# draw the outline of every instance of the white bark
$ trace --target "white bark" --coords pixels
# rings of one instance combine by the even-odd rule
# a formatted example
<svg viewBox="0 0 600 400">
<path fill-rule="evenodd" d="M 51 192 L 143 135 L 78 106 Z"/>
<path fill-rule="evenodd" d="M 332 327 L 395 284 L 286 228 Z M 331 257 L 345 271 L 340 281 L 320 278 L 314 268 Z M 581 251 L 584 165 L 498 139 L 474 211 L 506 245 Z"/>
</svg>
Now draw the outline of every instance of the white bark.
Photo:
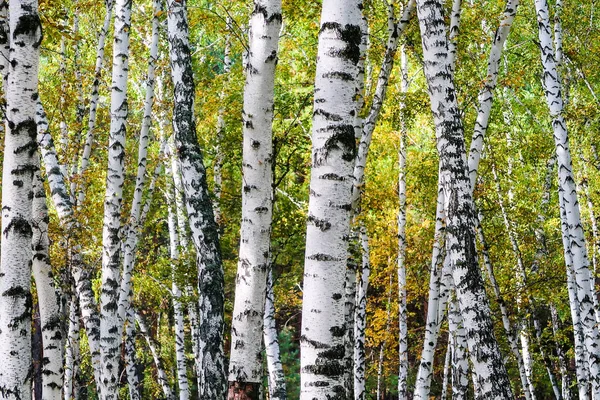
<svg viewBox="0 0 600 400">
<path fill-rule="evenodd" d="M 280 351 L 276 326 L 275 315 L 273 285 L 272 271 L 270 269 L 267 275 L 266 295 L 264 318 L 264 339 L 267 365 L 268 369 L 269 397 L 270 400 L 286 400 L 287 397 L 285 377 L 280 357 Z"/>
<path fill-rule="evenodd" d="M 341 396 L 344 392 L 343 373 L 344 346 L 343 339 L 346 329 L 344 322 L 345 301 L 344 289 L 351 207 L 351 193 L 354 162 L 356 154 L 354 127 L 356 108 L 354 97 L 361 38 L 361 3 L 356 0 L 324 0 L 322 9 L 315 88 L 315 101 L 313 123 L 313 137 L 312 164 L 306 242 L 301 339 L 301 400 Z"/>
<path fill-rule="evenodd" d="M 168 223 L 170 250 L 170 255 L 172 266 L 172 288 L 171 288 L 174 313 L 175 346 L 177 378 L 179 390 L 179 400 L 189 400 L 190 394 L 189 383 L 187 379 L 187 373 L 185 353 L 185 343 L 184 322 L 183 307 L 181 298 L 182 292 L 177 283 L 178 277 L 179 254 L 180 242 L 177 227 L 177 217 L 174 209 L 175 203 L 173 189 L 173 175 L 170 167 L 166 167 L 166 174 L 168 179 L 166 192 L 168 212 Z"/>
<path fill-rule="evenodd" d="M 215 220 L 218 225 L 222 224 L 221 209 L 222 187 L 222 169 L 224 161 L 224 156 L 222 148 L 223 141 L 225 140 L 225 134 L 226 124 L 224 116 L 225 112 L 225 107 L 221 106 L 218 111 L 217 122 L 217 126 L 215 152 L 215 156 L 213 168 L 213 176 L 214 186 L 213 193 L 215 201 L 213 205 Z M 228 80 L 232 62 L 230 57 L 231 45 L 231 33 L 229 33 L 231 18 L 227 17 L 227 26 L 228 32 L 225 39 L 224 56 L 223 62 L 224 68 L 223 72 L 225 79 L 219 98 L 220 104 L 225 104 L 225 84 Z"/>
<path fill-rule="evenodd" d="M 493 44 L 489 54 L 487 75 L 484 81 L 483 87 L 480 92 L 478 98 L 479 107 L 469 152 L 468 161 L 469 174 L 471 189 L 472 192 L 475 187 L 478 167 L 482 151 L 485 134 L 488 126 L 493 100 L 493 96 L 497 81 L 501 53 L 509 33 L 517 11 L 520 0 L 508 0 L 499 26 L 495 33 Z"/>
<path fill-rule="evenodd" d="M 561 394 L 563 400 L 571 400 L 571 390 L 570 392 L 571 381 L 566 362 L 564 352 L 558 341 L 555 340 L 556 347 L 556 351 L 558 358 L 560 373 L 562 378 L 561 383 Z M 550 303 L 550 308 L 552 325 L 553 333 L 555 338 L 557 337 L 559 329 L 558 324 L 559 320 L 555 305 Z"/>
<path fill-rule="evenodd" d="M 443 374 L 442 387 L 441 400 L 447 400 L 448 389 L 451 372 L 450 365 L 452 349 L 452 341 L 449 336 L 448 340 L 443 369 Z"/>
<path fill-rule="evenodd" d="M 42 36 L 37 0 L 22 0 L 9 2 L 9 35 L 2 34 L 2 41 L 9 41 L 8 71 L 4 89 L 6 97 L 6 123 L 3 164 L 2 189 L 2 234 L 0 264 L 0 341 L 0 393 L 4 399 L 31 399 L 31 385 L 29 371 L 32 363 L 31 352 L 31 296 L 32 192 L 33 175 L 38 170 L 35 113 L 35 103 L 38 97 L 38 81 L 39 49 Z M 6 19 L 6 7 L 3 3 L 1 12 Z M 0 43 L 4 48 L 7 43 Z"/>
<path fill-rule="evenodd" d="M 399 362 L 398 385 L 398 400 L 406 400 L 408 393 L 407 387 L 408 371 L 408 320 L 406 278 L 406 170 L 407 151 L 406 153 L 407 131 L 407 127 L 404 121 L 401 121 L 399 155 L 399 172 L 398 181 L 399 187 L 398 192 L 399 200 L 398 227 L 398 257 L 397 261 L 399 318 Z M 402 76 L 401 85 L 401 91 L 404 95 L 408 90 L 408 60 L 404 46 L 401 49 L 401 72 Z M 406 106 L 403 100 L 400 104 L 401 111 Z"/>
<path fill-rule="evenodd" d="M 49 256 L 49 249 L 48 226 L 49 219 L 43 178 L 38 170 L 34 173 L 33 190 L 32 221 L 33 234 L 32 241 L 33 259 L 32 268 L 37 290 L 43 348 L 42 383 L 42 391 L 44 400 L 60 400 L 62 396 L 63 378 L 63 340 L 61 319 L 62 315 L 61 304 L 62 295 L 59 288 L 55 283 Z"/>
<path fill-rule="evenodd" d="M 565 224 L 568 240 L 564 249 L 565 253 L 570 252 L 575 276 L 579 306 L 580 319 L 583 326 L 588 365 L 593 394 L 595 398 L 600 398 L 600 336 L 596 321 L 592 298 L 595 294 L 593 287 L 593 280 L 589 268 L 586 243 L 582 225 L 574 177 L 566 122 L 563 116 L 563 105 L 560 80 L 557 69 L 550 28 L 547 2 L 543 0 L 535 0 L 537 15 L 542 64 L 544 69 L 544 89 L 553 127 L 558 166 L 559 186 L 559 195 L 563 200 L 561 206 L 561 219 Z"/>
<path fill-rule="evenodd" d="M 202 358 L 198 372 L 200 376 L 199 399 L 204 400 L 220 399 L 225 397 L 227 382 L 224 367 L 223 342 L 224 278 L 219 243 L 218 231 L 208 190 L 205 170 L 202 153 L 198 144 L 193 110 L 194 96 L 194 87 L 189 40 L 186 4 L 185 0 L 169 0 L 167 17 L 172 80 L 174 85 L 174 100 L 173 125 L 177 157 L 182 177 L 189 225 L 197 256 L 199 295 L 199 351 Z"/>
<path fill-rule="evenodd" d="M 103 25 L 98 35 L 98 42 L 96 52 L 96 62 L 94 72 L 94 79 L 91 92 L 86 140 L 77 175 L 81 178 L 87 169 L 94 139 L 94 132 L 96 124 L 97 109 L 99 98 L 99 90 L 101 75 L 104 64 L 104 59 L 105 41 L 110 25 L 113 7 L 115 0 L 105 0 L 106 10 Z M 75 181 L 71 183 L 71 192 L 76 200 L 76 204 L 81 205 L 85 197 L 85 186 L 82 181 L 78 187 Z"/>
<path fill-rule="evenodd" d="M 482 253 L 484 265 L 487 272 L 488 278 L 492 286 L 496 300 L 499 306 L 501 313 L 503 326 L 509 343 L 509 346 L 516 360 L 521 382 L 521 386 L 524 395 L 527 400 L 531 399 L 531 393 L 523 357 L 519 349 L 517 341 L 508 313 L 507 306 L 495 277 L 494 269 L 489 256 L 489 252 L 487 242 L 485 238 L 481 224 L 482 215 L 479 211 L 476 228 L 479 241 L 482 246 Z"/>
<path fill-rule="evenodd" d="M 127 315 L 130 311 L 132 292 L 132 276 L 135 260 L 139 232 L 143 225 L 143 221 L 141 217 L 143 202 L 142 196 L 146 179 L 149 136 L 152 119 L 152 109 L 154 98 L 155 76 L 155 66 L 158 56 L 159 27 L 160 23 L 159 16 L 162 9 L 162 3 L 157 0 L 153 0 L 152 36 L 148 64 L 144 105 L 144 110 L 139 137 L 138 154 L 136 181 L 129 219 L 124 231 L 123 254 L 123 270 L 121 276 L 118 309 L 118 315 L 120 322 L 120 326 L 128 319 Z"/>
<path fill-rule="evenodd" d="M 130 400 L 141 400 L 139 376 L 137 370 L 135 348 L 136 335 L 135 322 L 135 315 L 132 307 L 129 307 L 126 315 L 125 342 L 124 348 L 125 368 L 127 377 L 129 396 Z"/>
<path fill-rule="evenodd" d="M 371 270 L 370 265 L 369 238 L 366 229 L 363 224 L 360 228 L 360 238 L 362 258 L 362 263 L 359 278 L 357 281 L 356 302 L 354 322 L 354 400 L 364 400 L 366 397 L 366 378 L 365 374 L 366 370 L 365 356 L 366 330 L 366 318 L 367 294 Z"/>
<path fill-rule="evenodd" d="M 158 382 L 161 387 L 166 400 L 174 400 L 175 398 L 174 394 L 169 384 L 169 381 L 165 371 L 159 351 L 158 345 L 152 337 L 147 325 L 143 317 L 139 313 L 135 312 L 135 319 L 137 322 L 141 333 L 144 337 L 150 350 L 154 360 L 157 371 Z"/>
<path fill-rule="evenodd" d="M 114 39 L 110 131 L 108 147 L 108 169 L 104 207 L 102 266 L 100 305 L 100 341 L 101 377 L 100 398 L 104 400 L 117 400 L 118 394 L 120 345 L 123 320 L 119 318 L 118 308 L 120 291 L 121 241 L 121 216 L 123 191 L 126 124 L 128 111 L 127 100 L 127 86 L 129 51 L 129 33 L 131 22 L 131 0 L 117 0 L 115 14 L 115 35 Z"/>
<path fill-rule="evenodd" d="M 445 312 L 448 299 L 448 290 L 442 290 L 442 285 L 446 286 L 449 285 L 451 280 L 448 274 L 450 264 L 445 261 L 443 251 L 445 244 L 445 221 L 446 217 L 444 192 L 440 182 L 438 182 L 438 191 L 434 242 L 431 261 L 426 325 L 425 326 L 425 335 L 415 383 L 414 399 L 428 399 L 433 371 L 434 354 L 444 312 Z"/>
<path fill-rule="evenodd" d="M 79 397 L 77 381 L 77 377 L 79 370 L 79 360 L 80 356 L 79 347 L 79 310 L 77 300 L 72 296 L 71 296 L 68 313 L 68 327 L 67 336 L 65 344 L 65 357 L 64 380 L 64 387 L 63 391 L 64 395 L 64 400 L 78 399 Z"/>
<path fill-rule="evenodd" d="M 272 129 L 274 97 L 275 70 L 281 22 L 281 0 L 254 0 L 255 7 L 250 19 L 248 59 L 245 67 L 246 83 L 244 90 L 243 120 L 243 153 L 242 170 L 243 178 L 241 235 L 232 324 L 232 331 L 229 371 L 229 399 L 233 399 L 235 391 L 243 391 L 250 398 L 258 392 L 262 377 L 262 363 L 261 356 L 267 271 L 269 262 L 269 256 L 273 198 L 272 160 L 273 156 Z"/>
<path fill-rule="evenodd" d="M 569 236 L 563 204 L 564 200 L 559 192 L 559 199 L 561 218 L 561 232 L 563 247 L 568 250 L 565 253 L 565 260 L 567 280 L 567 290 L 569 298 L 569 303 L 573 328 L 574 340 L 574 350 L 576 374 L 579 398 L 584 399 L 588 398 L 589 380 L 589 374 L 587 360 L 587 352 L 585 346 L 585 337 L 584 330 L 580 315 L 580 309 L 572 256 L 569 246 Z"/>
<path fill-rule="evenodd" d="M 62 171 L 59 164 L 52 138 L 48 130 L 48 122 L 41 101 L 37 101 L 36 108 L 37 138 L 49 183 L 52 201 L 57 212 L 62 229 L 69 235 L 79 232 L 79 226 L 73 215 L 73 208 Z M 99 320 L 99 315 L 94 293 L 91 284 L 91 275 L 88 267 L 84 264 L 81 252 L 81 247 L 76 243 L 69 243 L 67 248 L 69 268 L 75 282 L 75 291 L 79 302 L 83 322 L 87 335 L 92 361 L 92 366 L 96 385 L 100 388 L 100 362 L 99 343 L 100 339 Z"/>
<path fill-rule="evenodd" d="M 447 57 L 448 51 L 446 29 L 443 18 L 441 2 L 418 0 L 417 5 L 417 13 L 419 17 L 423 48 L 424 70 L 429 89 L 432 111 L 436 127 L 438 149 L 440 156 L 440 175 L 447 206 L 447 250 L 450 260 L 459 304 L 468 340 L 469 352 L 474 372 L 483 397 L 491 399 L 500 399 L 511 398 L 512 394 L 508 377 L 497 342 L 494 336 L 489 305 L 477 261 L 473 228 L 474 210 L 468 173 L 462 122 L 460 116 L 449 62 Z"/>
<path fill-rule="evenodd" d="M 448 321 L 452 353 L 451 355 L 452 373 L 452 400 L 461 400 L 467 398 L 469 386 L 469 366 L 467 350 L 467 340 L 465 330 L 463 326 L 457 301 L 454 294 L 449 306 L 448 315 Z"/>
</svg>

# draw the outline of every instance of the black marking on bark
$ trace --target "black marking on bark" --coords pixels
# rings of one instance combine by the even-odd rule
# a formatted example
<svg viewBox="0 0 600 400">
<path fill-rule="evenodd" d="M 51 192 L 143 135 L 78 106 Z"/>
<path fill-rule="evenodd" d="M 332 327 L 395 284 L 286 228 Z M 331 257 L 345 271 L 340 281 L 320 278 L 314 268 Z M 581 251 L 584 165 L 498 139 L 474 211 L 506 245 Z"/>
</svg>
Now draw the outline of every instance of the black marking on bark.
<svg viewBox="0 0 600 400">
<path fill-rule="evenodd" d="M 344 326 L 335 326 L 330 328 L 330 331 L 334 337 L 342 337 L 344 336 L 346 331 L 346 327 Z"/>
<path fill-rule="evenodd" d="M 342 297 L 343 296 L 339 293 L 334 293 L 332 296 L 333 299 L 336 300 L 340 300 Z"/>
<path fill-rule="evenodd" d="M 256 140 L 251 140 L 251 145 L 253 149 L 259 149 L 260 147 L 260 142 Z"/>
<path fill-rule="evenodd" d="M 333 71 L 335 72 L 329 72 L 322 75 L 323 78 L 328 79 L 339 79 L 346 82 L 349 81 L 353 81 L 355 77 L 351 74 L 346 72 L 337 71 Z"/>
<path fill-rule="evenodd" d="M 39 27 L 40 33 L 39 38 L 33 43 L 33 47 L 36 48 L 41 44 L 43 38 L 41 21 L 36 12 L 31 14 L 25 14 L 20 16 L 13 33 L 13 39 L 15 40 L 15 44 L 19 45 L 20 47 L 24 47 L 26 44 L 22 41 L 17 41 L 17 37 L 21 35 L 29 36 L 35 39 L 35 35 Z"/>
<path fill-rule="evenodd" d="M 32 233 L 32 228 L 29 221 L 19 216 L 16 216 L 12 218 L 3 232 L 6 238 L 12 229 L 16 235 L 17 234 L 23 237 L 31 237 L 33 232 Z"/>
<path fill-rule="evenodd" d="M 310 260 L 323 261 L 339 261 L 340 259 L 327 254 L 321 253 L 317 253 L 306 257 Z"/>
<path fill-rule="evenodd" d="M 346 43 L 346 47 L 331 55 L 341 57 L 350 61 L 355 65 L 357 64 L 360 58 L 360 45 L 362 38 L 362 34 L 360 26 L 357 25 L 347 24 L 343 27 L 338 22 L 326 22 L 321 25 L 320 33 L 327 29 L 335 30 L 340 39 Z"/>
<path fill-rule="evenodd" d="M 327 158 L 331 150 L 336 149 L 342 150 L 342 159 L 345 161 L 352 161 L 355 159 L 356 151 L 356 144 L 354 127 L 349 124 L 344 125 L 328 126 L 325 130 L 332 130 L 333 134 L 327 139 L 323 147 L 324 153 L 324 157 Z"/>
<path fill-rule="evenodd" d="M 314 110 L 313 116 L 320 115 L 324 117 L 327 121 L 334 121 L 336 122 L 343 121 L 343 119 L 340 115 L 333 114 L 321 108 L 318 108 Z"/>
<path fill-rule="evenodd" d="M 338 181 L 344 181 L 345 179 L 344 177 L 339 175 L 335 173 L 326 173 L 328 174 L 319 175 L 318 178 L 320 179 Z"/>
<path fill-rule="evenodd" d="M 323 232 L 328 231 L 331 227 L 331 223 L 325 220 L 321 219 L 318 218 L 312 215 L 308 215 L 308 222 L 311 222 L 318 228 Z"/>
<path fill-rule="evenodd" d="M 254 15 L 259 13 L 263 15 L 264 18 L 267 23 L 270 23 L 274 21 L 278 21 L 280 24 L 282 21 L 282 17 L 281 13 L 274 13 L 270 15 L 269 16 L 267 9 L 263 6 L 255 3 L 255 7 L 252 14 Z"/>
</svg>

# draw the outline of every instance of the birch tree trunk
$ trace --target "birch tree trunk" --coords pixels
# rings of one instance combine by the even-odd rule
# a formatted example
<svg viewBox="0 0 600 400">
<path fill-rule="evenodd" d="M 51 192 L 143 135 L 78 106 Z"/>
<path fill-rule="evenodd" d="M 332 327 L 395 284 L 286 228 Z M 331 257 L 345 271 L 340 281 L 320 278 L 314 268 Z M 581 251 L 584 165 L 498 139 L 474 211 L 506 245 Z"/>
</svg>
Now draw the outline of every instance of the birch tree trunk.
<svg viewBox="0 0 600 400">
<path fill-rule="evenodd" d="M 55 283 L 49 256 L 48 222 L 49 221 L 44 183 L 39 170 L 34 173 L 33 190 L 32 221 L 33 235 L 32 239 L 33 261 L 32 266 L 33 274 L 36 284 L 39 307 L 40 321 L 43 348 L 42 383 L 42 391 L 44 400 L 60 400 L 62 396 L 63 378 L 63 336 L 61 319 L 62 315 L 61 304 L 62 294 Z"/>
<path fill-rule="evenodd" d="M 108 151 L 108 169 L 104 207 L 102 266 L 102 286 L 100 298 L 100 340 L 101 376 L 100 399 L 105 400 L 116 400 L 118 396 L 119 365 L 122 323 L 118 313 L 121 258 L 121 217 L 124 177 L 125 138 L 128 109 L 127 102 L 127 87 L 129 48 L 129 33 L 131 21 L 131 0 L 116 0 L 115 29 L 111 101 L 111 118 Z"/>
<path fill-rule="evenodd" d="M 126 320 L 131 306 L 132 288 L 132 275 L 135 262 L 135 255 L 140 230 L 143 224 L 141 216 L 143 204 L 142 197 L 146 179 L 149 136 L 152 119 L 152 109 L 154 98 L 155 76 L 155 68 L 158 55 L 159 30 L 160 24 L 159 16 L 162 9 L 162 3 L 158 0 L 153 0 L 153 9 L 152 30 L 148 63 L 143 117 L 139 135 L 138 155 L 136 181 L 128 224 L 124 227 L 123 260 L 123 269 L 120 282 L 119 305 L 118 314 L 121 324 Z"/>
<path fill-rule="evenodd" d="M 244 90 L 243 129 L 243 158 L 242 171 L 243 175 L 241 235 L 234 307 L 232 321 L 232 343 L 229 368 L 229 399 L 257 399 L 262 380 L 262 359 L 261 355 L 267 272 L 269 261 L 270 237 L 272 217 L 273 191 L 272 160 L 273 156 L 272 127 L 274 104 L 274 86 L 279 34 L 282 22 L 281 11 L 281 0 L 254 0 L 255 7 L 250 19 L 248 60 L 245 67 L 246 83 Z"/>
<path fill-rule="evenodd" d="M 369 283 L 371 270 L 370 265 L 369 240 L 365 225 L 360 225 L 360 238 L 362 258 L 361 272 L 357 281 L 356 302 L 354 324 L 354 333 L 355 337 L 354 344 L 354 400 L 364 400 L 366 397 L 366 365 L 365 361 L 366 325 L 366 318 L 367 294 Z"/>
<path fill-rule="evenodd" d="M 68 267 L 74 279 L 76 298 L 80 304 L 81 315 L 88 339 L 89 348 L 91 355 L 95 384 L 100 387 L 100 328 L 99 314 L 94 292 L 92 288 L 89 267 L 85 265 L 81 252 L 81 247 L 76 241 L 76 237 L 69 240 L 67 247 Z M 41 151 L 50 188 L 52 201 L 57 212 L 62 229 L 68 235 L 75 235 L 79 230 L 79 226 L 73 215 L 73 206 L 67 190 L 67 186 L 59 164 L 53 141 L 49 131 L 47 118 L 39 98 L 36 105 L 37 140 Z"/>
<path fill-rule="evenodd" d="M 194 86 L 189 41 L 186 1 L 168 0 L 168 30 L 171 71 L 174 88 L 174 99 L 173 124 L 176 153 L 182 177 L 187 211 L 192 240 L 196 249 L 198 261 L 199 321 L 199 348 L 201 359 L 199 396 L 201 400 L 219 400 L 225 398 L 227 387 L 227 380 L 224 368 L 223 341 L 224 281 L 219 242 L 218 231 L 208 190 L 203 157 L 198 143 L 193 109 L 194 99 Z"/>
<path fill-rule="evenodd" d="M 440 181 L 438 181 L 438 194 L 436 210 L 436 217 L 434 243 L 431 261 L 426 324 L 422 350 L 417 373 L 413 398 L 416 399 L 428 399 L 433 371 L 433 363 L 435 350 L 443 316 L 446 308 L 448 290 L 441 291 L 442 281 L 444 285 L 449 284 L 451 280 L 449 274 L 444 280 L 444 275 L 448 272 L 450 264 L 446 262 L 443 251 L 445 244 L 445 222 L 446 218 L 445 211 L 445 203 L 444 192 Z"/>
<path fill-rule="evenodd" d="M 471 361 L 483 397 L 491 399 L 501 399 L 512 398 L 510 383 L 494 334 L 489 305 L 476 258 L 475 240 L 473 228 L 474 214 L 474 207 L 471 194 L 471 186 L 466 168 L 467 164 L 462 122 L 459 113 L 450 66 L 447 59 L 448 49 L 446 30 L 441 2 L 419 0 L 416 5 L 420 24 L 424 54 L 424 69 L 429 89 L 432 111 L 436 127 L 438 149 L 440 156 L 440 175 L 447 206 L 447 251 L 450 258 L 459 306 L 467 336 Z"/>
<path fill-rule="evenodd" d="M 280 357 L 280 351 L 276 326 L 275 319 L 273 284 L 272 271 L 269 269 L 267 276 L 266 293 L 264 320 L 264 339 L 267 365 L 268 369 L 269 395 L 269 400 L 287 400 L 287 395 L 285 377 Z"/>
<path fill-rule="evenodd" d="M 548 5 L 546 0 L 535 0 L 537 15 L 542 64 L 544 69 L 544 88 L 553 128 L 558 166 L 559 188 L 559 195 L 563 200 L 561 206 L 561 218 L 565 226 L 568 237 L 565 248 L 565 253 L 570 252 L 577 290 L 580 318 L 583 327 L 589 372 L 594 398 L 600 398 L 600 337 L 594 311 L 593 300 L 595 293 L 592 276 L 589 269 L 586 241 L 584 235 L 574 177 L 566 122 L 563 115 L 563 104 L 560 81 L 557 70 L 548 13 Z"/>
<path fill-rule="evenodd" d="M 94 132 L 96 124 L 97 109 L 99 98 L 99 90 L 101 75 L 104 65 L 104 54 L 106 37 L 110 27 L 111 18 L 115 0 L 105 0 L 106 11 L 103 24 L 98 36 L 98 42 L 96 52 L 96 62 L 94 72 L 94 79 L 91 92 L 90 100 L 87 132 L 86 139 L 77 175 L 81 178 L 87 169 L 92 149 L 94 138 Z M 81 205 L 85 197 L 85 185 L 81 181 L 78 187 L 76 182 L 71 182 L 71 192 L 75 200 L 74 204 Z"/>
<path fill-rule="evenodd" d="M 79 359 L 80 355 L 79 348 L 79 313 L 77 301 L 72 294 L 69 304 L 67 329 L 67 336 L 65 344 L 65 356 L 64 379 L 64 384 L 63 388 L 64 400 L 79 399 L 78 392 L 77 377 L 79 369 Z"/>
<path fill-rule="evenodd" d="M 153 357 L 157 371 L 158 382 L 161 387 L 166 400 L 175 400 L 174 394 L 170 386 L 159 351 L 158 346 L 154 339 L 153 339 L 144 318 L 140 314 L 136 312 L 135 317 L 140 329 L 140 333 L 144 336 Z"/>
<path fill-rule="evenodd" d="M 173 189 L 173 173 L 170 167 L 167 167 L 166 172 L 168 181 L 166 190 L 167 194 L 168 219 L 168 223 L 170 250 L 170 255 L 172 266 L 172 289 L 171 287 L 173 306 L 173 311 L 175 323 L 175 346 L 177 378 L 179 389 L 179 400 L 188 400 L 190 396 L 189 384 L 187 378 L 187 372 L 185 354 L 185 344 L 184 319 L 182 303 L 181 299 L 182 293 L 177 282 L 177 273 L 179 261 L 179 253 L 180 243 L 177 228 L 177 218 L 174 210 L 175 204 Z"/>
<path fill-rule="evenodd" d="M 344 288 L 351 206 L 351 193 L 356 146 L 354 133 L 355 103 L 355 83 L 360 52 L 361 32 L 361 3 L 357 0 L 324 0 L 322 9 L 315 88 L 312 162 L 306 243 L 301 340 L 301 400 L 309 400 L 315 398 L 339 398 L 344 396 L 344 345 L 343 340 L 346 330 L 344 322 L 345 301 Z"/>
<path fill-rule="evenodd" d="M 2 187 L 2 234 L 0 264 L 0 328 L 0 392 L 4 399 L 31 399 L 30 368 L 32 364 L 31 351 L 31 316 L 32 206 L 34 172 L 38 171 L 35 113 L 35 106 L 38 96 L 38 81 L 39 47 L 43 39 L 37 0 L 22 0 L 9 2 L 9 35 L 2 35 L 1 41 L 9 41 L 10 50 L 7 75 L 4 88 L 6 99 L 6 130 L 4 147 Z M 6 8 L 2 7 L 1 11 L 5 15 Z M 7 43 L 0 43 L 4 47 Z"/>
<path fill-rule="evenodd" d="M 449 304 L 448 317 L 448 322 L 450 334 L 451 347 L 452 381 L 452 400 L 461 400 L 467 398 L 469 386 L 469 365 L 468 361 L 466 333 L 462 321 L 456 297 L 453 295 Z"/>
<path fill-rule="evenodd" d="M 408 321 L 406 279 L 406 267 L 405 263 L 406 255 L 406 155 L 407 127 L 404 121 L 401 121 L 400 136 L 399 159 L 399 174 L 398 179 L 399 187 L 398 240 L 398 257 L 397 264 L 399 307 L 398 313 L 399 317 L 399 363 L 398 386 L 398 400 L 406 400 L 408 392 L 407 388 L 408 370 Z M 401 72 L 402 76 L 401 85 L 401 91 L 404 95 L 408 90 L 408 60 L 404 46 L 401 49 Z M 405 109 L 405 104 L 403 100 L 400 104 L 400 110 Z"/>
</svg>

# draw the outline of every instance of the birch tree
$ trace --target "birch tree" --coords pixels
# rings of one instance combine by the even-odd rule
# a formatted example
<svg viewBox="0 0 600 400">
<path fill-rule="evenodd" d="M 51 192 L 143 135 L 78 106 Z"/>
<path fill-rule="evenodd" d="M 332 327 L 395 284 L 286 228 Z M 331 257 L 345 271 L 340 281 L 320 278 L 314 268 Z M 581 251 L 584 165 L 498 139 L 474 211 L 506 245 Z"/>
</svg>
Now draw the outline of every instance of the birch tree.
<svg viewBox="0 0 600 400">
<path fill-rule="evenodd" d="M 262 376 L 262 362 L 261 358 L 267 271 L 268 271 L 273 198 L 273 184 L 272 164 L 273 152 L 272 135 L 275 71 L 281 22 L 281 0 L 256 0 L 250 22 L 248 55 L 245 67 L 246 83 L 244 90 L 243 129 L 244 136 L 242 170 L 243 175 L 241 236 L 234 308 L 233 312 L 231 348 L 229 370 L 229 398 L 257 399 Z"/>
<path fill-rule="evenodd" d="M 596 398 L 600 397 L 600 335 L 597 326 L 592 298 L 596 295 L 589 267 L 587 248 L 582 225 L 570 151 L 567 127 L 563 114 L 563 103 L 560 81 L 556 65 L 555 53 L 549 20 L 548 7 L 546 0 L 536 0 L 535 4 L 537 16 L 542 65 L 544 70 L 544 77 L 543 84 L 547 103 L 552 122 L 558 169 L 560 206 L 561 210 L 561 218 L 567 235 L 564 248 L 565 256 L 571 259 L 577 291 L 578 309 L 584 334 L 584 340 L 587 353 L 587 360 L 593 393 Z M 558 42 L 562 41 L 559 34 Z"/>
<path fill-rule="evenodd" d="M 322 6 L 315 90 L 312 162 L 305 259 L 301 343 L 301 400 L 317 398 L 340 398 L 345 392 L 343 378 L 344 345 L 343 340 L 346 329 L 344 322 L 345 301 L 344 289 L 350 217 L 352 179 L 356 147 L 354 135 L 354 121 L 356 110 L 354 97 L 361 38 L 361 3 L 354 0 L 325 0 Z"/>
<path fill-rule="evenodd" d="M 417 14 L 419 18 L 423 48 L 424 70 L 427 81 L 436 130 L 438 152 L 440 156 L 440 176 L 446 204 L 447 216 L 447 243 L 446 248 L 449 255 L 458 301 L 467 335 L 470 357 L 482 396 L 492 399 L 513 398 L 508 377 L 493 331 L 489 305 L 476 258 L 475 239 L 473 230 L 474 208 L 471 193 L 471 187 L 467 172 L 467 164 L 462 122 L 459 113 L 450 64 L 447 59 L 448 43 L 441 2 L 417 1 Z"/>
<path fill-rule="evenodd" d="M 171 73 L 174 86 L 174 101 L 173 120 L 174 140 L 177 150 L 176 154 L 182 177 L 190 230 L 197 256 L 199 295 L 199 349 L 202 359 L 199 372 L 200 378 L 199 397 L 203 400 L 221 399 L 225 397 L 227 384 L 224 367 L 223 342 L 223 309 L 224 305 L 223 272 L 219 243 L 218 230 L 214 218 L 212 205 L 209 195 L 202 153 L 198 144 L 193 108 L 194 100 L 194 88 L 189 41 L 186 1 L 168 0 L 168 33 Z"/>
<path fill-rule="evenodd" d="M 100 394 L 102 399 L 109 400 L 118 398 L 118 386 L 119 364 L 122 324 L 118 314 L 121 258 L 121 240 L 120 242 L 122 201 L 123 195 L 126 123 L 128 111 L 127 100 L 127 87 L 129 48 L 129 34 L 131 22 L 131 0 L 120 0 L 116 2 L 111 103 L 111 119 L 108 149 L 108 169 L 104 207 L 102 270 L 102 287 L 100 299 L 100 330 L 101 380 Z"/>
<path fill-rule="evenodd" d="M 38 81 L 39 49 L 42 38 L 42 33 L 37 1 L 15 1 L 0 4 L 0 11 L 4 19 L 8 10 L 8 35 L 0 35 L 0 47 L 9 42 L 8 70 L 4 83 L 6 99 L 6 131 L 4 147 L 2 186 L 2 232 L 0 266 L 0 329 L 0 394 L 4 399 L 20 399 L 31 398 L 31 391 L 29 370 L 31 366 L 31 282 L 32 206 L 34 173 L 38 170 L 35 113 L 35 103 L 38 97 Z"/>
<path fill-rule="evenodd" d="M 33 234 L 32 239 L 33 260 L 32 268 L 37 290 L 42 338 L 43 350 L 42 381 L 41 391 L 45 400 L 57 400 L 61 399 L 63 383 L 63 336 L 61 322 L 62 295 L 54 280 L 54 276 L 50 262 L 48 228 L 49 219 L 43 178 L 38 170 L 34 175 L 33 188 L 32 221 Z"/>
</svg>

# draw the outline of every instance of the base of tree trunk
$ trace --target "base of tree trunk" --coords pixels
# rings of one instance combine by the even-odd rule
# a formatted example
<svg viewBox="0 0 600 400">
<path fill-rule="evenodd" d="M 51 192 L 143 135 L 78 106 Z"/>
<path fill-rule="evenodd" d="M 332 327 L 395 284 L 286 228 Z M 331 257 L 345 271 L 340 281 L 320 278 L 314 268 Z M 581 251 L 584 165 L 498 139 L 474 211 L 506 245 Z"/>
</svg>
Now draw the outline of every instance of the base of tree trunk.
<svg viewBox="0 0 600 400">
<path fill-rule="evenodd" d="M 239 382 L 229 382 L 228 393 L 227 400 L 259 400 L 260 387 L 260 383 L 244 382 Z"/>
</svg>

